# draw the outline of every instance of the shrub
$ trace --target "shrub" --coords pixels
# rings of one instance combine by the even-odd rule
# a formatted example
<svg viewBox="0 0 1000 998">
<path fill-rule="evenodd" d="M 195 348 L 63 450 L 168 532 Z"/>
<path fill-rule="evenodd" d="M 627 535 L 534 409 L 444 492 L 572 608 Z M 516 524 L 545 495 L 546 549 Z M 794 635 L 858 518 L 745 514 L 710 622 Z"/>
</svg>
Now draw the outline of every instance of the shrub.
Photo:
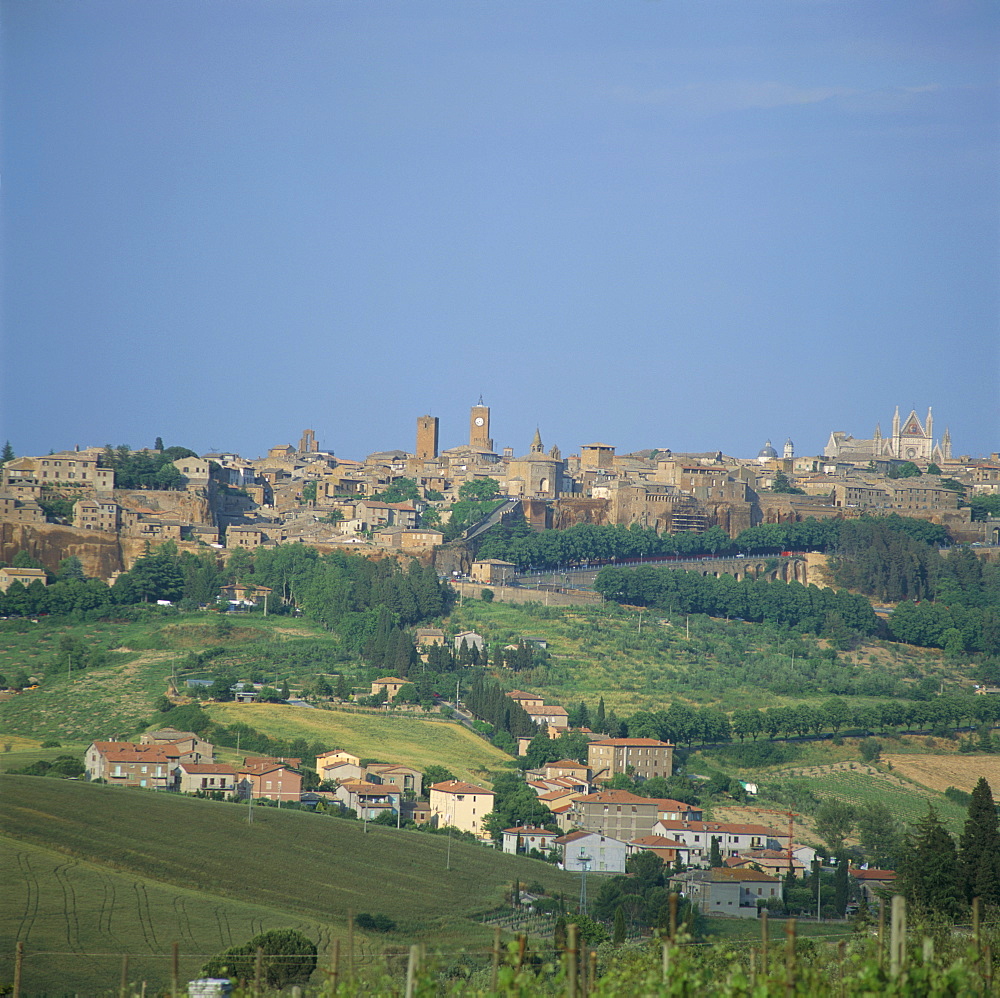
<svg viewBox="0 0 1000 998">
<path fill-rule="evenodd" d="M 56 748 L 61 747 L 61 743 L 56 740 L 46 740 L 41 743 L 41 748 Z"/>
<path fill-rule="evenodd" d="M 395 930 L 396 926 L 395 922 L 387 916 L 381 913 L 373 915 L 366 913 L 359 913 L 355 918 L 355 925 L 365 931 L 373 931 L 387 933 Z"/>
<path fill-rule="evenodd" d="M 296 930 L 284 929 L 265 932 L 256 936 L 241 946 L 231 948 L 212 958 L 203 968 L 202 975 L 209 977 L 230 976 L 242 981 L 250 981 L 254 979 L 257 950 L 263 951 L 262 968 L 267 985 L 274 988 L 281 988 L 291 984 L 307 983 L 317 963 L 317 948 L 309 938 Z"/>
</svg>

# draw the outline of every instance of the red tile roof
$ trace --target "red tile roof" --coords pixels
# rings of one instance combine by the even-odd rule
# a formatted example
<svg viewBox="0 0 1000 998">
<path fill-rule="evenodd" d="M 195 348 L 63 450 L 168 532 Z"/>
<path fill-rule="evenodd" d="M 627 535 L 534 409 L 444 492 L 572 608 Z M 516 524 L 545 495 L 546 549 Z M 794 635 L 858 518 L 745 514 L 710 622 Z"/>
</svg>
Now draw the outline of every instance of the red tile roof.
<svg viewBox="0 0 1000 998">
<path fill-rule="evenodd" d="M 480 794 L 494 796 L 493 791 L 464 782 L 456 780 L 451 780 L 432 785 L 430 789 L 445 793 L 466 794 Z"/>
</svg>

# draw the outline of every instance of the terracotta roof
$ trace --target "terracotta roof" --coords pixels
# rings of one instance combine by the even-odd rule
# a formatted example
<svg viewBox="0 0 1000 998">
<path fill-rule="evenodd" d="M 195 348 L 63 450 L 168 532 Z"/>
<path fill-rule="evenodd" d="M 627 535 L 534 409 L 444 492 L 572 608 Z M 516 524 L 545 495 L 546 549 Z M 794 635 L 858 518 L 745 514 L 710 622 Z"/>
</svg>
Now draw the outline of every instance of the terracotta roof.
<svg viewBox="0 0 1000 998">
<path fill-rule="evenodd" d="M 538 836 L 548 836 L 557 837 L 558 833 L 542 828 L 532 826 L 513 827 L 504 830 L 505 833 L 511 833 L 524 834 Z"/>
<path fill-rule="evenodd" d="M 529 716 L 534 715 L 545 715 L 547 714 L 568 716 L 568 711 L 564 708 L 559 706 L 544 705 L 534 708 L 525 708 Z"/>
<path fill-rule="evenodd" d="M 778 878 L 752 870 L 739 868 L 735 869 L 719 868 L 714 868 L 710 871 L 712 880 L 719 881 L 767 882 L 774 883 L 780 882 Z"/>
<path fill-rule="evenodd" d="M 95 747 L 107 761 L 122 762 L 147 762 L 168 763 L 172 758 L 176 759 L 180 752 L 169 753 L 167 745 L 139 745 L 127 742 L 94 742 Z"/>
<path fill-rule="evenodd" d="M 409 682 L 408 680 L 400 677 L 389 676 L 380 678 L 373 681 L 374 684 L 405 684 Z"/>
<path fill-rule="evenodd" d="M 602 791 L 579 798 L 577 803 L 640 804 L 654 806 L 656 802 L 652 799 L 639 796 L 623 790 L 612 789 Z"/>
<path fill-rule="evenodd" d="M 559 837 L 555 841 L 560 844 L 567 844 L 580 838 L 600 833 L 578 830 Z"/>
<path fill-rule="evenodd" d="M 359 794 L 398 794 L 399 790 L 391 785 L 376 784 L 360 780 L 346 780 L 341 783 L 340 786 L 352 793 Z"/>
<path fill-rule="evenodd" d="M 896 872 L 891 870 L 869 869 L 858 869 L 850 868 L 848 873 L 856 879 L 877 881 L 875 880 L 887 881 L 896 879 Z"/>
<path fill-rule="evenodd" d="M 647 848 L 687 848 L 684 844 L 664 836 L 652 835 L 647 835 L 630 840 L 631 844 Z"/>
<path fill-rule="evenodd" d="M 433 784 L 430 789 L 445 793 L 480 794 L 494 796 L 493 791 L 461 781 L 454 780 Z"/>
<path fill-rule="evenodd" d="M 633 746 L 651 747 L 654 746 L 672 746 L 671 742 L 664 742 L 657 739 L 649 738 L 606 738 L 608 739 L 595 740 L 590 743 L 594 745 Z"/>
<path fill-rule="evenodd" d="M 235 776 L 237 771 L 231 766 L 227 764 L 185 763 L 181 763 L 179 767 L 189 774 L 223 774 Z"/>
<path fill-rule="evenodd" d="M 580 770 L 587 770 L 588 766 L 575 761 L 576 760 L 568 760 L 564 759 L 559 761 L 546 763 L 545 768 L 572 768 Z"/>
<path fill-rule="evenodd" d="M 578 793 L 580 791 L 568 788 L 552 791 L 539 795 L 539 800 L 546 801 L 556 801 L 574 793 Z"/>
</svg>

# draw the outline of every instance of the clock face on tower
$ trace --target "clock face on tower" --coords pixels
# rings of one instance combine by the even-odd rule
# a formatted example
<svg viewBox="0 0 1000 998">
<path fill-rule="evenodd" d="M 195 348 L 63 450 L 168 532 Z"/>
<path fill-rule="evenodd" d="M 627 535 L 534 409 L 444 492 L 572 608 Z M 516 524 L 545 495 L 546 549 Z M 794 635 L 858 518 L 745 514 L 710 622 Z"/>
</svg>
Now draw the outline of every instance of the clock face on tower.
<svg viewBox="0 0 1000 998">
<path fill-rule="evenodd" d="M 484 421 L 483 417 L 480 416 L 475 418 L 475 425 L 480 426 L 484 425 Z"/>
</svg>

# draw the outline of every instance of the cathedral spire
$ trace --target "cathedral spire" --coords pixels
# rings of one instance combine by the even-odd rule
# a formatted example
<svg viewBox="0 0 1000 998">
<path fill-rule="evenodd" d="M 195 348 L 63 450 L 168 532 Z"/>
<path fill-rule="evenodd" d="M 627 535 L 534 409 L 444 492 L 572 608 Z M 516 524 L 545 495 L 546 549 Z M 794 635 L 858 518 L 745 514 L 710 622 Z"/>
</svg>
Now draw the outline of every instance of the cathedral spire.
<svg viewBox="0 0 1000 998">
<path fill-rule="evenodd" d="M 536 425 L 536 429 L 530 449 L 531 453 L 543 453 L 543 446 L 539 429 Z"/>
</svg>

